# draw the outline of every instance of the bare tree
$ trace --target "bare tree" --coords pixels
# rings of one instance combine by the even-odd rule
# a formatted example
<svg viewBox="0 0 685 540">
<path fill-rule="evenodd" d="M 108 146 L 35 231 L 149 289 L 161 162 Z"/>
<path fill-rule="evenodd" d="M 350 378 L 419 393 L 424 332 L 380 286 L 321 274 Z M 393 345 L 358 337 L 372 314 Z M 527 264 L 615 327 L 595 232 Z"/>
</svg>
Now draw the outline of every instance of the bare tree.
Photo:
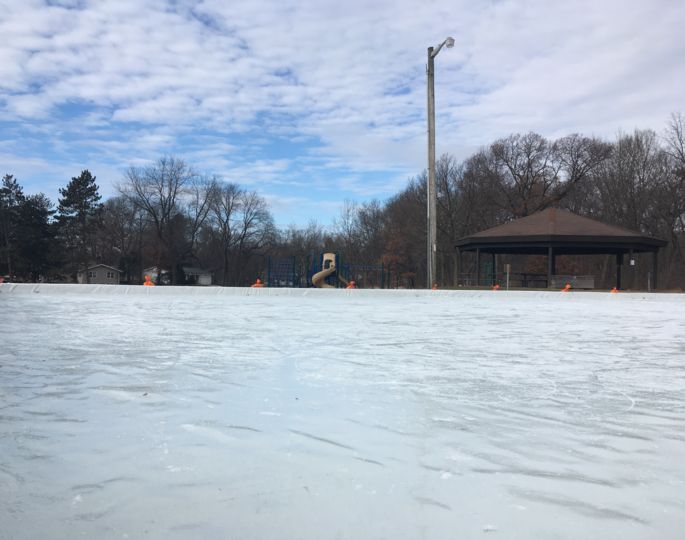
<svg viewBox="0 0 685 540">
<path fill-rule="evenodd" d="M 352 259 L 356 258 L 359 250 L 358 227 L 359 229 L 358 217 L 359 207 L 357 203 L 350 200 L 345 200 L 341 209 L 339 216 L 334 219 L 333 226 L 333 233 L 337 244 L 339 244 L 339 249 L 343 251 L 346 257 Z"/>
<path fill-rule="evenodd" d="M 460 217 L 460 231 L 459 236 L 465 236 L 502 223 L 513 216 L 507 207 L 496 203 L 500 195 L 502 177 L 497 173 L 493 158 L 486 150 L 482 150 L 467 159 L 460 174 L 459 185 L 459 203 L 457 211 Z"/>
<path fill-rule="evenodd" d="M 439 159 L 436 164 L 436 183 L 438 199 L 438 237 L 444 236 L 448 239 L 448 243 L 452 243 L 456 240 L 460 233 L 460 217 L 458 212 L 459 198 L 459 190 L 458 181 L 462 172 L 463 167 L 458 163 L 454 157 L 444 153 Z"/>
<path fill-rule="evenodd" d="M 387 202 L 385 208 L 385 247 L 382 258 L 383 263 L 389 268 L 390 280 L 398 286 L 414 287 L 426 277 L 426 184 L 425 175 L 410 179 L 406 188 Z"/>
<path fill-rule="evenodd" d="M 283 255 L 293 255 L 299 257 L 305 257 L 311 254 L 320 252 L 324 250 L 324 230 L 323 226 L 314 220 L 311 220 L 305 228 L 299 228 L 291 224 L 282 235 L 282 245 Z"/>
<path fill-rule="evenodd" d="M 211 211 L 213 202 L 219 189 L 220 181 L 217 176 L 207 177 L 194 176 L 190 181 L 187 187 L 187 194 L 184 198 L 184 214 L 187 218 L 187 226 L 186 235 L 187 239 L 185 257 L 192 257 L 195 251 L 200 231 Z"/>
<path fill-rule="evenodd" d="M 97 235 L 97 252 L 101 260 L 122 270 L 126 281 L 137 282 L 141 279 L 141 274 L 143 269 L 142 252 L 145 237 L 149 229 L 146 214 L 138 207 L 134 205 L 132 200 L 123 196 L 117 196 L 106 201 L 102 210 L 101 220 L 102 224 Z"/>
<path fill-rule="evenodd" d="M 209 199 L 213 191 L 214 181 L 203 179 L 181 159 L 166 155 L 153 164 L 142 168 L 131 167 L 126 173 L 124 182 L 119 188 L 121 193 L 130 198 L 132 202 L 146 214 L 157 237 L 156 263 L 159 268 L 168 266 L 173 284 L 178 284 L 180 280 L 179 267 L 183 260 L 191 256 L 198 233 L 209 211 Z"/>
<path fill-rule="evenodd" d="M 666 150 L 676 161 L 681 167 L 685 168 L 685 116 L 681 113 L 673 113 L 666 129 L 666 133 L 664 138 L 666 143 Z"/>
<path fill-rule="evenodd" d="M 558 140 L 554 143 L 556 158 L 561 165 L 562 181 L 555 186 L 550 202 L 555 205 L 560 203 L 576 190 L 586 188 L 584 184 L 588 183 L 591 173 L 595 170 L 610 157 L 612 150 L 612 145 L 596 138 L 583 137 L 577 134 L 573 134 Z"/>
<path fill-rule="evenodd" d="M 260 254 L 274 241 L 276 236 L 272 218 L 265 200 L 258 193 L 245 190 L 236 184 L 216 182 L 209 207 L 208 234 L 215 247 L 214 251 L 219 253 L 219 257 L 207 257 L 215 260 L 221 268 L 221 284 L 225 286 L 230 285 L 243 285 L 254 255 Z"/>
<path fill-rule="evenodd" d="M 373 200 L 360 206 L 357 213 L 358 249 L 360 256 L 360 262 L 367 264 L 377 264 L 381 259 L 383 252 L 383 247 L 385 221 L 383 209 L 379 201 Z"/>
<path fill-rule="evenodd" d="M 602 217 L 616 224 L 635 230 L 649 232 L 654 230 L 654 196 L 667 166 L 655 133 L 649 130 L 636 131 L 631 135 L 624 135 L 620 137 L 610 158 L 597 169 L 594 180 L 597 187 Z"/>
<path fill-rule="evenodd" d="M 275 238 L 275 229 L 272 217 L 265 199 L 255 191 L 245 192 L 241 195 L 240 217 L 238 221 L 237 236 L 236 278 L 238 283 L 242 282 L 244 275 L 244 271 L 253 256 L 265 248 Z"/>
<path fill-rule="evenodd" d="M 237 226 L 238 216 L 241 206 L 241 198 L 243 191 L 237 184 L 231 183 L 218 184 L 210 203 L 210 221 L 221 251 L 221 277 L 223 286 L 228 286 L 230 253 L 234 249 L 237 242 Z"/>
<path fill-rule="evenodd" d="M 516 217 L 522 217 L 538 211 L 548 206 L 553 190 L 560 182 L 561 163 L 555 159 L 555 146 L 537 133 L 529 133 L 525 135 L 516 134 L 499 140 L 492 144 L 489 150 L 496 168 L 495 172 L 500 178 L 500 193 L 502 197 L 500 204 L 507 208 Z"/>
<path fill-rule="evenodd" d="M 668 197 L 672 206 L 670 214 L 674 217 L 673 230 L 679 233 L 685 233 L 685 116 L 680 113 L 674 113 L 667 127 L 665 141 L 666 139 L 666 151 L 672 159 L 673 174 L 668 189 L 669 193 Z"/>
<path fill-rule="evenodd" d="M 677 270 L 675 269 L 685 267 L 685 250 L 682 246 L 685 242 L 685 117 L 680 113 L 674 113 L 668 123 L 665 135 L 665 149 L 670 165 L 670 174 L 664 176 L 660 192 L 661 205 L 659 203 L 660 213 L 664 223 L 664 232 L 668 235 L 669 245 L 666 251 L 671 259 L 666 266 L 666 272 L 667 282 Z"/>
</svg>

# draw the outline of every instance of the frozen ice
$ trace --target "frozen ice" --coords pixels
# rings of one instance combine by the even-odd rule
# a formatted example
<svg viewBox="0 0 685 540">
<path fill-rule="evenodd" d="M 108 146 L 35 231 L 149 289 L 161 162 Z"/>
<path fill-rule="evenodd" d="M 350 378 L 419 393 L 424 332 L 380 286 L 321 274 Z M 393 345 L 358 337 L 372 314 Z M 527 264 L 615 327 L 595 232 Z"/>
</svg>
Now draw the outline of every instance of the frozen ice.
<svg viewBox="0 0 685 540">
<path fill-rule="evenodd" d="M 551 538 L 558 539 L 682 539 L 685 520 L 685 297 L 681 295 L 535 292 L 317 290 L 31 285 L 2 284 L 0 296 L 0 539 L 70 538 L 403 539 Z"/>
</svg>

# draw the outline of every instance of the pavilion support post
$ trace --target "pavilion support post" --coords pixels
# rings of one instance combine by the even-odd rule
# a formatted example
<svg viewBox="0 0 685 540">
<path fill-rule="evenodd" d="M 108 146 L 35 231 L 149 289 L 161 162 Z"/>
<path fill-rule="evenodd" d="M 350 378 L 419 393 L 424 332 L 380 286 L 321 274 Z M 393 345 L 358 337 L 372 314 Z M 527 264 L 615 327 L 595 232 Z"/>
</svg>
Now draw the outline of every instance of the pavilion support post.
<svg viewBox="0 0 685 540">
<path fill-rule="evenodd" d="M 635 286 L 635 279 L 636 269 L 633 249 L 630 249 L 628 255 L 628 262 L 629 268 L 628 270 L 627 289 L 633 290 Z"/>
<path fill-rule="evenodd" d="M 653 252 L 652 269 L 652 287 L 655 292 L 657 288 L 657 283 L 658 261 L 658 249 Z"/>
<path fill-rule="evenodd" d="M 476 287 L 480 287 L 480 250 L 478 247 L 476 250 Z"/>
<path fill-rule="evenodd" d="M 621 290 L 621 271 L 623 263 L 623 253 L 617 253 L 616 256 L 616 289 Z"/>
<path fill-rule="evenodd" d="M 492 274 L 491 285 L 494 286 L 496 285 L 497 268 L 496 265 L 496 254 L 492 252 Z"/>
<path fill-rule="evenodd" d="M 459 273 L 461 269 L 461 252 L 458 247 L 454 256 L 454 264 L 453 285 L 455 288 L 459 286 Z"/>
<path fill-rule="evenodd" d="M 461 280 L 462 276 L 462 271 L 464 262 L 464 258 L 461 252 L 461 249 L 457 248 L 457 268 L 456 285 L 457 287 L 465 285 L 463 284 L 465 283 Z"/>
<path fill-rule="evenodd" d="M 552 288 L 552 277 L 555 271 L 554 266 L 554 251 L 552 246 L 548 246 L 548 261 L 547 280 L 547 288 Z"/>
</svg>

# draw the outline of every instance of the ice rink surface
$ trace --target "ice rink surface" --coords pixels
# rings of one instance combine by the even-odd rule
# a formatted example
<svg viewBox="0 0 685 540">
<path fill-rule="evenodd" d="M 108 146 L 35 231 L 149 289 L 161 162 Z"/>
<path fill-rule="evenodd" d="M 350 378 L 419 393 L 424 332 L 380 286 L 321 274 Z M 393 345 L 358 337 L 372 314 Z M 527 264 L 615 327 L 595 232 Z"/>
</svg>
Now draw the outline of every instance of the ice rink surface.
<svg viewBox="0 0 685 540">
<path fill-rule="evenodd" d="M 331 539 L 681 539 L 685 537 L 685 295 L 589 293 L 195 289 L 89 286 L 0 285 L 0 539 L 74 538 Z"/>
</svg>

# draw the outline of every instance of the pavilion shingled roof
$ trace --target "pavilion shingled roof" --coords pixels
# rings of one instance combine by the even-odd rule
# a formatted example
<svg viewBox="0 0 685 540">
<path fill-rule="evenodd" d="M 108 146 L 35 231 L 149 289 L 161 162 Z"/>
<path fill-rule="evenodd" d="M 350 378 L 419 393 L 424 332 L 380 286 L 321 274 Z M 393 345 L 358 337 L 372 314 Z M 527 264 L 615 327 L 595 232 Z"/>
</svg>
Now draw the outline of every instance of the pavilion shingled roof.
<svg viewBox="0 0 685 540">
<path fill-rule="evenodd" d="M 535 236 L 588 236 L 611 237 L 646 237 L 642 233 L 628 229 L 603 223 L 590 218 L 580 216 L 562 209 L 549 208 L 540 212 L 471 235 L 472 238 Z"/>
</svg>

